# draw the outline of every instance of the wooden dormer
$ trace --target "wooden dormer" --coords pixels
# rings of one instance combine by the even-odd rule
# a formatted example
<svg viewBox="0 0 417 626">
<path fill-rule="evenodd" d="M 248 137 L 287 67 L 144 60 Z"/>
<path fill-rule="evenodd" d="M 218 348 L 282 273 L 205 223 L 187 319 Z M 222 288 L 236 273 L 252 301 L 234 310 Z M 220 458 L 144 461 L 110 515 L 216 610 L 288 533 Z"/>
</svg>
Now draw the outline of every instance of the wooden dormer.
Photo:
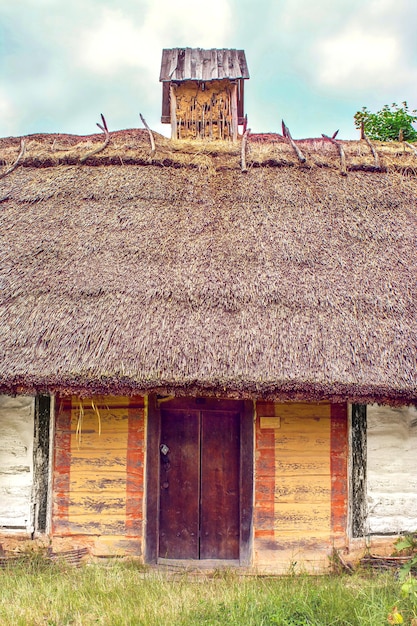
<svg viewBox="0 0 417 626">
<path fill-rule="evenodd" d="M 163 84 L 162 123 L 171 123 L 171 138 L 176 139 L 204 138 L 211 139 L 230 139 L 236 142 L 238 134 L 238 125 L 244 124 L 244 80 L 249 78 L 244 50 L 226 49 L 175 48 L 163 50 L 160 76 L 160 80 Z"/>
</svg>

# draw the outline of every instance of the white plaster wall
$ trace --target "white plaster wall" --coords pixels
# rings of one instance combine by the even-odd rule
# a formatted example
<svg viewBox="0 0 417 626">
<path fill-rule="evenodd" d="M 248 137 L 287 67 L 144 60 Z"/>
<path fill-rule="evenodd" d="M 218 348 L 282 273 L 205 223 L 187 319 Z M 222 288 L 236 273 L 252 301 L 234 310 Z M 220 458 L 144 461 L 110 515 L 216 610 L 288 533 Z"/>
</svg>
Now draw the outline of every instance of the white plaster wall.
<svg viewBox="0 0 417 626">
<path fill-rule="evenodd" d="M 31 499 L 33 480 L 33 450 L 34 428 L 34 399 L 30 397 L 18 396 L 19 397 L 0 396 L 0 531 L 21 529 L 30 532 L 32 523 L 31 516 Z"/>
<path fill-rule="evenodd" d="M 375 405 L 369 405 L 367 409 L 368 437 L 367 466 L 368 529 L 370 533 L 393 533 L 417 531 L 417 409 L 413 407 L 394 408 Z"/>
</svg>

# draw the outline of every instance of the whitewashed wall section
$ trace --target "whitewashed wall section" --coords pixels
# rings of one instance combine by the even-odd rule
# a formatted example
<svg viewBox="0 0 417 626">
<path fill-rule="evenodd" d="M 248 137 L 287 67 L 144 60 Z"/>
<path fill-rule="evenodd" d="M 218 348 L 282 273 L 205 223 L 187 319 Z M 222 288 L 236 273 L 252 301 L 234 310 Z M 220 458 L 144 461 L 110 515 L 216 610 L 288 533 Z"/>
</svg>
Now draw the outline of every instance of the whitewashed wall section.
<svg viewBox="0 0 417 626">
<path fill-rule="evenodd" d="M 375 534 L 410 532 L 417 532 L 417 409 L 413 407 L 394 408 L 375 405 L 369 405 L 367 409 L 367 487 L 368 509 L 368 532 Z"/>
<path fill-rule="evenodd" d="M 12 397 L 0 395 L 0 532 L 21 530 L 29 533 L 32 529 L 31 500 L 33 481 L 33 448 L 34 426 L 34 399 L 30 397 Z"/>
</svg>

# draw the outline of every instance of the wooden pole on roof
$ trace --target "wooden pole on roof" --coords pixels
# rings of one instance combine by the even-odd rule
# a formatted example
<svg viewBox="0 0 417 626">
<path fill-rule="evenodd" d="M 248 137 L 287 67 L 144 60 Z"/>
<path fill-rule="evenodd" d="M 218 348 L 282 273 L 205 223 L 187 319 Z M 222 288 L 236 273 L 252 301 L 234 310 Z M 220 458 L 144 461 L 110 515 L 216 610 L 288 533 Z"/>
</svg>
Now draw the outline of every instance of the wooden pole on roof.
<svg viewBox="0 0 417 626">
<path fill-rule="evenodd" d="M 22 137 L 20 147 L 20 151 L 16 159 L 12 165 L 2 173 L 0 174 L 0 178 L 3 178 L 9 174 L 16 169 L 20 161 L 23 157 L 25 153 L 26 149 L 26 142 Z"/>
<path fill-rule="evenodd" d="M 375 164 L 375 168 L 379 170 L 380 169 L 380 165 L 379 156 L 371 142 L 369 138 L 364 134 L 363 139 L 365 140 L 369 147 L 374 158 Z"/>
<path fill-rule="evenodd" d="M 346 162 L 345 153 L 343 147 L 341 143 L 335 139 L 336 136 L 338 131 L 336 131 L 332 137 L 330 137 L 322 133 L 322 137 L 328 140 L 335 145 L 338 149 L 340 157 L 341 163 L 341 174 L 344 176 L 348 175 L 347 174 Z"/>
<path fill-rule="evenodd" d="M 151 145 L 151 157 L 155 152 L 155 143 L 152 131 L 151 130 L 141 113 L 140 114 L 140 118 L 145 127 L 148 132 L 149 137 Z"/>
<path fill-rule="evenodd" d="M 171 139 L 177 139 L 177 119 L 176 115 L 177 107 L 177 102 L 175 85 L 172 82 L 170 85 L 170 107 L 171 129 Z"/>
<path fill-rule="evenodd" d="M 250 129 L 246 129 L 243 135 L 241 147 L 241 171 L 243 172 L 247 172 L 246 153 L 247 144 L 249 133 L 250 135 Z"/>
<path fill-rule="evenodd" d="M 97 154 L 102 151 L 106 148 L 110 141 L 110 132 L 109 134 L 107 123 L 102 113 L 101 115 L 102 124 L 96 122 L 96 124 L 105 135 L 105 140 L 103 144 L 97 148 L 91 151 L 85 155 L 80 159 L 80 163 L 84 162 L 89 158 Z"/>
<path fill-rule="evenodd" d="M 288 128 L 285 123 L 283 119 L 282 122 L 282 126 L 283 136 L 287 138 L 290 144 L 295 152 L 297 156 L 297 157 L 301 163 L 305 163 L 306 162 L 306 158 L 298 147 L 295 143 Z"/>
<path fill-rule="evenodd" d="M 417 156 L 417 148 L 413 145 L 405 141 L 404 140 L 404 144 L 408 147 L 412 149 L 415 153 Z"/>
<path fill-rule="evenodd" d="M 238 115 L 237 92 L 237 83 L 232 84 L 231 99 L 231 103 L 232 125 L 232 139 L 235 143 L 237 141 L 238 131 Z"/>
</svg>

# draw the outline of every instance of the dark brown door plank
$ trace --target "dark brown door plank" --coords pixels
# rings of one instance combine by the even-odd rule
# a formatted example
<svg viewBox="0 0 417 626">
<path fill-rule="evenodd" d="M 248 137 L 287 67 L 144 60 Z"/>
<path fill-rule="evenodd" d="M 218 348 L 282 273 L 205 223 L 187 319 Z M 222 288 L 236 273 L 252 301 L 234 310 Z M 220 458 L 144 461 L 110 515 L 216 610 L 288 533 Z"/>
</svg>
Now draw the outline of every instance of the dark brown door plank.
<svg viewBox="0 0 417 626">
<path fill-rule="evenodd" d="M 166 445 L 169 451 L 165 455 L 160 451 L 160 516 L 159 539 L 159 557 L 175 559 L 197 559 L 199 555 L 199 505 L 200 459 L 199 461 L 200 439 L 199 412 L 190 410 L 161 409 L 161 445 Z"/>
<path fill-rule="evenodd" d="M 201 460 L 200 559 L 239 559 L 240 517 L 239 501 L 240 431 L 240 418 L 239 413 L 222 411 L 202 411 Z"/>
</svg>

